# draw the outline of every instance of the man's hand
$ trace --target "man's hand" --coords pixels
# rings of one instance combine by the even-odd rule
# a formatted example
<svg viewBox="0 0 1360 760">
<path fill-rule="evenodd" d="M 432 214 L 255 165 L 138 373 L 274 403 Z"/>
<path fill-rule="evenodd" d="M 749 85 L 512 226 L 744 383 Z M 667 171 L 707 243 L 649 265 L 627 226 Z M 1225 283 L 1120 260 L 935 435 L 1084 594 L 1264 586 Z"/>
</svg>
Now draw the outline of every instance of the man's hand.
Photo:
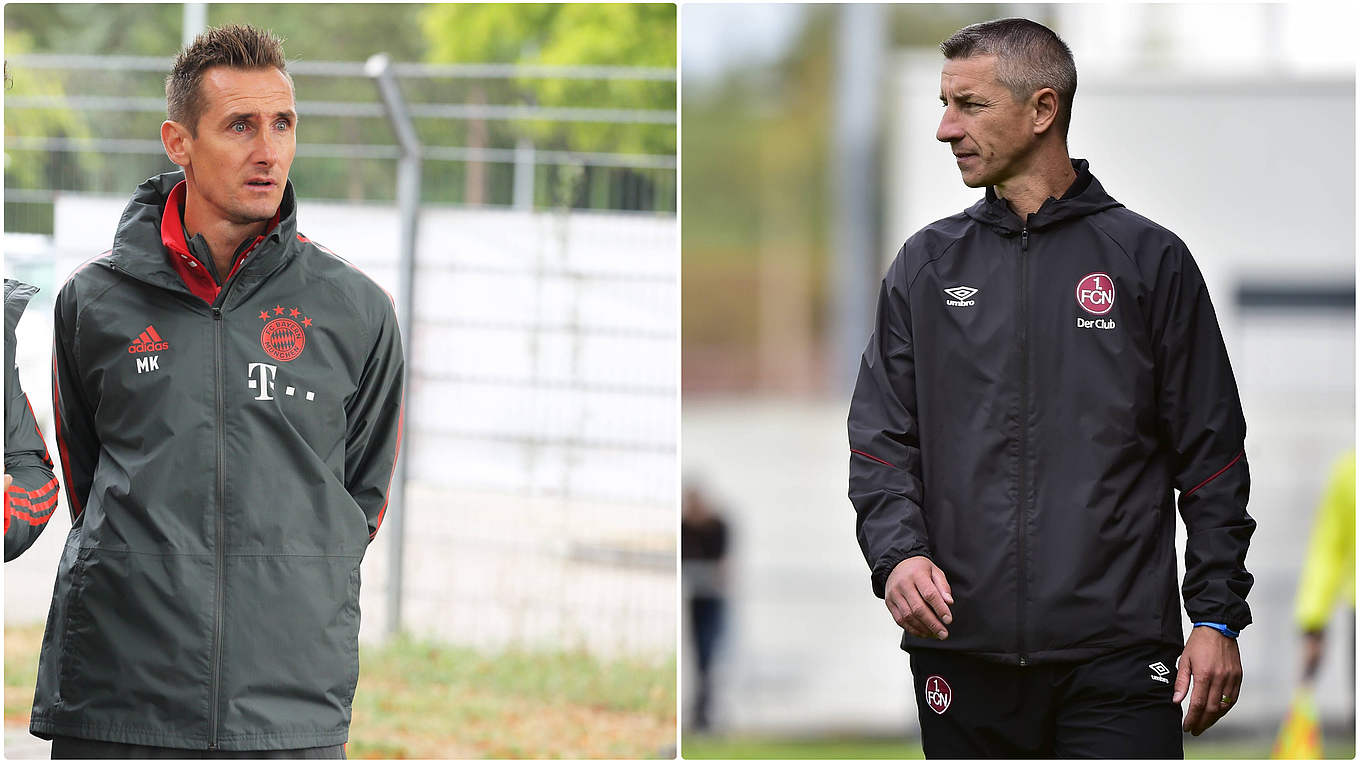
<svg viewBox="0 0 1360 760">
<path fill-rule="evenodd" d="M 1173 702 L 1180 704 L 1185 697 L 1193 677 L 1193 691 L 1183 723 L 1183 730 L 1198 736 L 1211 726 L 1234 706 L 1238 698 L 1242 677 L 1242 669 L 1237 642 L 1212 628 L 1202 626 L 1193 628 L 1180 659 L 1174 689 Z"/>
<path fill-rule="evenodd" d="M 949 635 L 945 626 L 953 622 L 948 606 L 953 604 L 952 592 L 943 572 L 925 557 L 918 556 L 902 560 L 892 571 L 886 582 L 885 602 L 895 621 L 910 634 L 919 637 L 945 639 Z"/>
</svg>

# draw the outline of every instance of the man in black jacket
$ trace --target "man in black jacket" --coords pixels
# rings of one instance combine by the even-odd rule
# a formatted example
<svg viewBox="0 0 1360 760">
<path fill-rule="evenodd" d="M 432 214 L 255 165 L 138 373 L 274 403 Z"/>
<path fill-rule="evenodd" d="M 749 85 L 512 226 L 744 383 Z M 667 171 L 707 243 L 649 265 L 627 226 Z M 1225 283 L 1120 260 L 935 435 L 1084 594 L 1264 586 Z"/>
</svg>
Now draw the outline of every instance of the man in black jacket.
<svg viewBox="0 0 1360 760">
<path fill-rule="evenodd" d="M 139 186 L 120 221 L 111 250 L 78 268 L 60 290 L 55 302 L 53 391 L 57 438 L 73 524 L 62 555 L 40 659 L 30 731 L 53 742 L 53 757 L 343 757 L 358 672 L 360 561 L 382 522 L 401 432 L 404 359 L 392 301 L 371 279 L 299 232 L 294 191 L 288 176 L 296 145 L 297 113 L 280 43 L 270 32 L 232 25 L 207 31 L 179 55 L 166 85 L 169 117 L 160 130 L 166 154 L 184 170 L 154 177 Z"/>
<path fill-rule="evenodd" d="M 1245 598 L 1253 579 L 1243 565 L 1254 522 L 1246 512 L 1249 483 L 1240 400 L 1206 286 L 1187 248 L 1174 234 L 1123 207 L 1106 193 L 1083 160 L 1070 160 L 1065 142 L 1077 77 L 1069 48 L 1047 28 L 1021 18 L 968 26 L 944 43 L 939 140 L 950 145 L 966 186 L 987 188 L 985 198 L 964 212 L 930 224 L 907 240 L 883 279 L 874 331 L 863 357 L 849 415 L 850 495 L 874 588 L 904 631 L 902 647 L 910 652 L 925 748 L 928 756 L 1181 756 L 1181 729 L 1199 734 L 1229 710 L 1238 697 L 1242 671 L 1235 637 L 1252 620 Z M 1183 599 L 1194 628 L 1184 640 L 1176 592 L 1174 488 L 1188 533 Z M 1178 705 L 1190 695 L 1183 723 Z"/>
</svg>

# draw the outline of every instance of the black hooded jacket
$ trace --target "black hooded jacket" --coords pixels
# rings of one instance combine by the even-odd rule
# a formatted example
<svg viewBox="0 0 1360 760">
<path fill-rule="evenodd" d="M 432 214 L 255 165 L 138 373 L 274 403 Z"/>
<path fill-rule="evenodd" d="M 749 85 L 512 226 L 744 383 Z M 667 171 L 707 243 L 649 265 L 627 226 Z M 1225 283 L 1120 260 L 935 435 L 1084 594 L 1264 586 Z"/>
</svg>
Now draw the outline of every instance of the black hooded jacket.
<svg viewBox="0 0 1360 760">
<path fill-rule="evenodd" d="M 1075 661 L 1143 642 L 1182 645 L 1174 549 L 1175 489 L 1188 536 L 1183 596 L 1190 619 L 1241 629 L 1252 621 L 1245 598 L 1253 580 L 1243 564 L 1255 523 L 1246 511 L 1250 479 L 1244 449 L 1245 423 L 1229 360 L 1203 278 L 1185 245 L 1174 234 L 1123 207 L 1104 191 L 1083 160 L 1073 161 L 1078 178 L 1063 199 L 1050 198 L 1023 223 L 993 191 L 967 211 L 932 223 L 907 240 L 883 279 L 874 330 L 863 356 L 849 414 L 850 498 L 857 512 L 857 535 L 879 597 L 893 568 L 906 557 L 927 556 L 946 574 L 955 600 L 948 640 L 903 636 L 903 648 L 957 650 L 1008 663 Z"/>
<path fill-rule="evenodd" d="M 53 390 L 58 447 L 74 521 L 62 554 L 42 647 L 30 729 L 33 733 L 165 747 L 250 751 L 332 746 L 346 741 L 358 671 L 360 562 L 382 521 L 400 438 L 404 360 L 393 303 L 371 279 L 298 232 L 292 184 L 286 185 L 277 224 L 257 240 L 210 302 L 207 279 L 187 281 L 182 274 L 202 267 L 185 259 L 177 214 L 166 214 L 167 200 L 183 173 L 154 176 L 139 187 L 120 221 L 112 250 L 84 264 L 65 282 L 55 301 Z"/>
</svg>

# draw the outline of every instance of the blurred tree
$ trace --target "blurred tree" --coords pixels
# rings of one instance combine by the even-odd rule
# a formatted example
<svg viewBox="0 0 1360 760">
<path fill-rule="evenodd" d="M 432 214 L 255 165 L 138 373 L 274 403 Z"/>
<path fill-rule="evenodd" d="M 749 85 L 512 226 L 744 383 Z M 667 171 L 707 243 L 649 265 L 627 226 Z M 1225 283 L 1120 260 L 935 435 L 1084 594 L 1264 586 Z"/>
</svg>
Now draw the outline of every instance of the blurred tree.
<svg viewBox="0 0 1360 760">
<path fill-rule="evenodd" d="M 4 17 L 6 31 L 22 32 L 29 35 L 33 45 L 30 52 L 79 54 L 86 55 L 111 54 L 156 56 L 173 55 L 179 48 L 182 23 L 182 5 L 165 3 L 129 4 L 51 4 L 6 4 Z"/>
<path fill-rule="evenodd" d="M 632 6 L 522 4 L 445 6 L 405 3 L 308 4 L 209 3 L 207 24 L 246 23 L 268 28 L 283 38 L 289 61 L 360 61 L 384 51 L 396 61 L 522 62 L 675 66 L 675 6 L 660 4 Z M 17 4 L 5 7 L 5 32 L 26 35 L 31 53 L 172 57 L 181 47 L 183 4 Z M 578 107 L 675 108 L 676 85 L 674 81 L 516 80 L 433 77 L 403 79 L 401 89 L 412 103 L 535 103 Z M 521 137 L 531 137 L 540 148 L 674 154 L 675 125 L 544 124 L 421 117 L 416 125 L 424 144 L 433 147 L 514 148 Z M 384 116 L 305 116 L 299 131 L 301 147 L 292 175 L 300 190 L 314 197 L 390 200 L 395 174 L 391 159 L 315 157 L 307 146 L 319 144 L 378 146 L 396 142 Z M 674 210 L 675 172 L 589 167 L 581 182 L 559 182 L 559 167 L 540 165 L 535 199 L 551 204 L 554 187 L 574 187 L 574 205 Z M 511 202 L 514 185 L 514 166 L 430 159 L 423 191 L 427 202 Z M 90 69 L 44 70 L 45 94 L 163 97 L 164 72 Z M 130 182 L 169 167 L 163 156 L 131 153 L 106 155 L 104 172 L 57 172 L 65 181 L 50 188 L 123 192 Z M 293 73 L 301 101 L 376 103 L 376 89 L 367 77 L 325 77 Z M 163 112 L 106 110 L 82 115 L 101 138 L 154 140 Z M 7 119 L 18 119 L 22 129 L 42 126 L 16 108 L 6 108 Z M 72 162 L 71 155 L 53 154 L 33 161 Z"/>
<path fill-rule="evenodd" d="M 450 63 L 489 62 L 672 68 L 676 65 L 676 12 L 672 4 L 574 4 L 434 4 L 423 15 L 423 27 L 429 43 L 429 61 Z M 520 97 L 545 106 L 580 106 L 667 110 L 676 108 L 676 83 L 663 81 L 527 78 L 517 83 Z M 576 150 L 659 153 L 672 153 L 675 149 L 675 128 L 667 124 L 640 130 L 634 125 L 579 123 L 535 124 L 535 135 L 542 140 L 558 140 Z"/>
<path fill-rule="evenodd" d="M 85 115 L 65 107 L 52 108 L 16 109 L 6 112 L 4 127 L 6 143 L 4 174 L 6 187 L 25 188 L 44 188 L 61 187 L 63 181 L 69 181 L 68 175 L 97 171 L 101 164 L 101 154 L 92 152 L 77 153 L 11 149 L 11 138 L 22 136 L 36 136 L 56 138 L 90 138 L 91 131 Z M 62 80 L 55 72 L 39 69 L 19 69 L 6 62 L 6 95 L 24 96 L 45 95 L 61 96 L 64 92 Z M 5 31 L 4 42 L 7 55 L 19 55 L 31 51 L 34 43 L 26 33 Z"/>
<path fill-rule="evenodd" d="M 828 373 L 821 366 L 829 296 L 830 174 L 836 7 L 803 5 L 803 25 L 781 58 L 770 64 L 737 66 L 706 86 L 684 86 L 683 116 L 682 337 L 684 393 L 753 390 L 799 392 L 808 387 L 823 387 Z M 962 26 L 1008 15 L 1004 4 L 911 5 L 893 5 L 889 15 L 892 46 L 932 49 Z M 791 289 L 802 302 L 803 314 L 783 319 L 806 330 L 812 349 L 791 352 L 783 374 L 769 372 L 770 340 L 790 342 L 788 331 L 770 330 L 771 315 L 789 307 L 789 295 L 778 291 Z M 788 263 L 778 279 L 771 275 L 780 259 Z M 885 113 L 884 131 L 897 128 Z M 885 241 L 881 245 L 892 250 L 902 241 Z M 778 309 L 761 301 L 783 299 Z M 1047 11 L 1040 9 L 1035 19 L 1045 23 Z M 766 370 L 761 372 L 761 354 L 766 355 Z"/>
<path fill-rule="evenodd" d="M 440 4 L 428 6 L 421 23 L 429 44 L 428 60 L 443 63 L 485 62 L 658 67 L 676 66 L 676 6 L 668 4 L 528 4 Z M 490 122 L 473 119 L 467 123 L 466 145 L 477 148 L 495 144 L 512 145 L 523 136 L 541 147 L 564 150 L 664 154 L 674 154 L 676 145 L 674 125 L 615 124 L 591 122 Z M 663 81 L 526 78 L 516 81 L 484 81 L 473 84 L 467 102 L 509 104 L 525 102 L 546 106 L 672 110 L 676 107 L 676 83 Z M 482 198 L 485 167 L 470 161 L 466 180 L 469 201 Z M 575 186 L 586 192 L 592 185 L 589 177 Z M 606 183 L 592 183 L 595 188 L 607 188 Z M 650 185 L 652 177 L 642 177 Z"/>
</svg>

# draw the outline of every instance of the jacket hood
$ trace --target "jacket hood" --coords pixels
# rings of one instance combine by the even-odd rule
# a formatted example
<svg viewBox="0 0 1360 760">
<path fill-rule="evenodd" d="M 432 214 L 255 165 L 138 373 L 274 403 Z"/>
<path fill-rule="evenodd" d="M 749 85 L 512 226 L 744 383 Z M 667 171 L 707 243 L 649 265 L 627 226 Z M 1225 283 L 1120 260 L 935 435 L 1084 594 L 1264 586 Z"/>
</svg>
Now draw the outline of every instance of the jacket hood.
<svg viewBox="0 0 1360 760">
<path fill-rule="evenodd" d="M 1070 159 L 1078 178 L 1061 198 L 1047 198 L 1036 213 L 1031 214 L 1027 220 L 1021 220 L 1010 208 L 1004 199 L 998 196 L 992 186 L 987 187 L 985 197 L 966 210 L 968 216 L 1003 233 L 1019 233 L 1022 228 L 1039 229 L 1059 223 L 1093 214 L 1123 205 L 1108 194 L 1089 169 L 1089 162 L 1084 159 Z"/>
<path fill-rule="evenodd" d="M 151 177 L 138 186 L 122 215 L 116 232 L 111 254 L 106 260 L 108 264 L 154 284 L 187 292 L 188 288 L 173 267 L 161 239 L 161 223 L 166 203 L 174 187 L 186 178 L 183 171 L 174 171 Z M 296 205 L 293 183 L 287 180 L 279 210 L 280 221 L 251 253 L 245 265 L 258 272 L 271 270 L 291 256 L 292 246 L 288 244 L 297 237 Z"/>
</svg>

